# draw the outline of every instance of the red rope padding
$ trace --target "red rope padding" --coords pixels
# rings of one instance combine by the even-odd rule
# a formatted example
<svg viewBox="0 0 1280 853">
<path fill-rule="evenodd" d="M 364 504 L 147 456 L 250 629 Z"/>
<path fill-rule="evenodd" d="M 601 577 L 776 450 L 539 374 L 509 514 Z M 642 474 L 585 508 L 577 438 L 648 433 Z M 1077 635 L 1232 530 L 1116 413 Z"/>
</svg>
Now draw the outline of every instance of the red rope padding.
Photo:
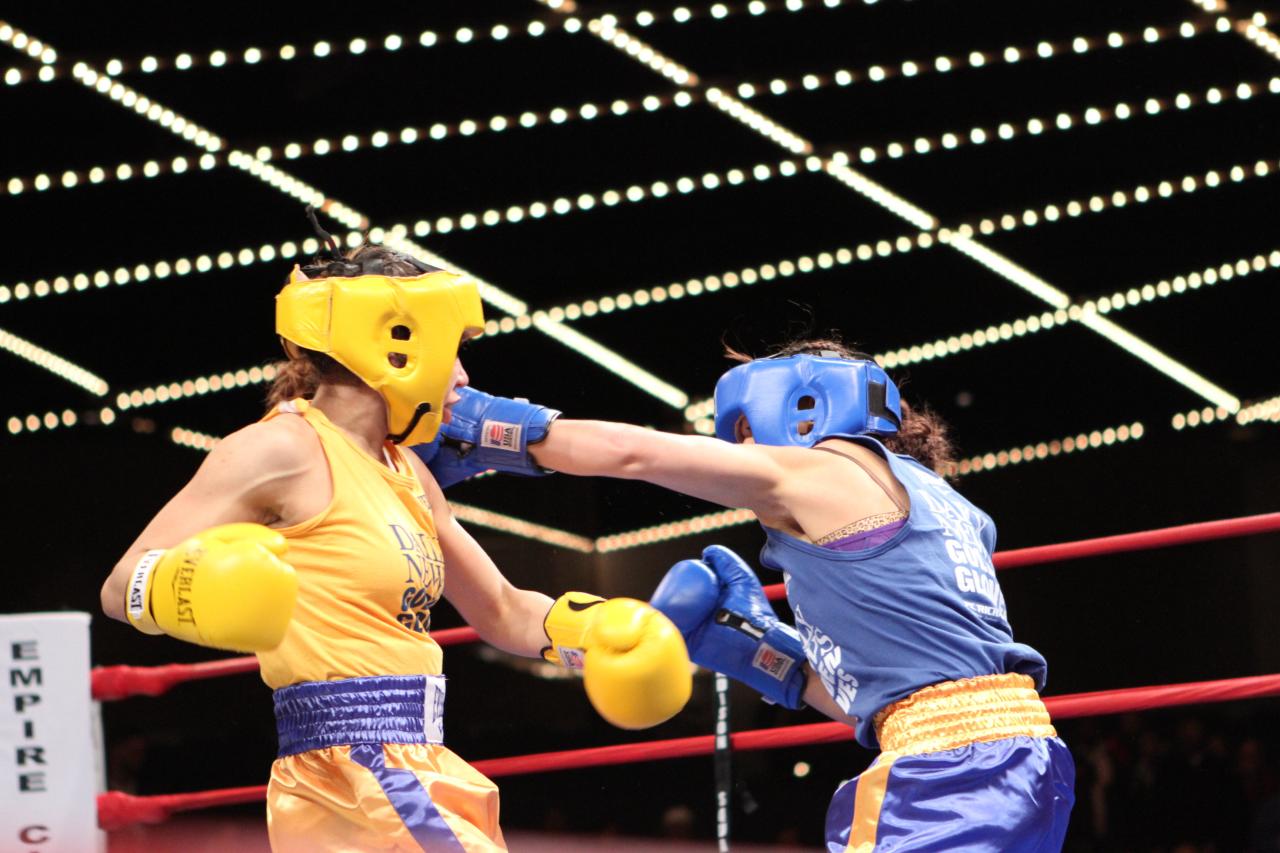
<svg viewBox="0 0 1280 853">
<path fill-rule="evenodd" d="M 1197 523 L 1126 534 L 998 552 L 992 557 L 997 570 L 1100 555 L 1150 549 L 1224 538 L 1238 537 L 1280 530 L 1280 512 L 1238 518 Z M 176 684 L 186 681 L 254 671 L 257 667 L 256 658 L 248 657 L 197 664 L 172 664 L 155 668 L 122 666 L 96 667 L 92 674 L 92 694 L 95 699 L 106 701 L 142 694 L 154 696 L 162 694 Z M 441 646 L 477 641 L 479 636 L 473 629 L 464 627 L 432 632 L 433 636 Z M 770 601 L 785 598 L 784 584 L 763 587 Z"/>
<path fill-rule="evenodd" d="M 994 555 L 993 561 L 997 569 L 1009 569 L 1030 565 L 1102 555 L 1152 549 L 1219 539 L 1252 535 L 1280 530 L 1280 512 L 1229 519 L 1195 523 L 1146 531 L 999 552 Z"/>
<path fill-rule="evenodd" d="M 175 685 L 189 681 L 257 671 L 258 663 L 256 657 L 249 656 L 192 664 L 171 664 L 154 667 L 139 667 L 124 665 L 95 667 L 91 674 L 91 693 L 94 700 L 105 701 L 116 700 L 137 695 L 157 696 L 166 692 Z M 430 634 L 440 646 L 444 646 L 474 642 L 479 639 L 478 633 L 470 626 L 434 631 Z"/>
<path fill-rule="evenodd" d="M 1275 696 L 1280 695 L 1280 674 L 1085 693 L 1045 698 L 1045 703 L 1054 720 L 1153 709 L 1163 707 Z M 474 761 L 472 765 L 483 774 L 494 777 L 711 754 L 714 747 L 714 735 L 691 737 Z M 98 796 L 98 819 L 100 827 L 109 831 L 135 823 L 158 823 L 168 818 L 171 813 L 215 806 L 263 801 L 266 795 L 266 785 L 191 793 L 148 796 L 136 796 L 114 791 Z M 802 745 L 852 741 L 852 731 L 842 723 L 828 722 L 746 731 L 730 735 L 733 748 L 742 751 L 770 749 Z"/>
</svg>

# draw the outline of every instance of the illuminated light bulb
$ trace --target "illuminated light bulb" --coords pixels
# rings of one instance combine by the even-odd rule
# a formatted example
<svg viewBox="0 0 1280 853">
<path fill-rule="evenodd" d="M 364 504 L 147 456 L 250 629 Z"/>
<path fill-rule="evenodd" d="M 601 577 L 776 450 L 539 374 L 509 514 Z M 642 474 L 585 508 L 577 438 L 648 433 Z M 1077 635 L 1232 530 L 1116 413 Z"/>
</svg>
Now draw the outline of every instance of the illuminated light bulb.
<svg viewBox="0 0 1280 853">
<path fill-rule="evenodd" d="M 1153 43 L 1160 39 L 1159 31 L 1154 27 L 1146 27 L 1143 31 L 1142 36 L 1144 40 L 1149 43 Z"/>
<path fill-rule="evenodd" d="M 1072 48 L 1074 52 L 1082 54 L 1088 51 L 1090 46 L 1088 40 L 1083 37 L 1075 37 L 1072 42 Z"/>
<path fill-rule="evenodd" d="M 1006 63 L 1017 63 L 1021 57 L 1019 49 L 1015 47 L 1011 46 L 1005 49 L 1003 53 L 1003 58 Z"/>
<path fill-rule="evenodd" d="M 1052 57 L 1054 53 L 1054 49 L 1052 44 L 1046 41 L 1041 41 L 1037 46 L 1037 54 L 1042 58 L 1048 58 Z"/>
</svg>

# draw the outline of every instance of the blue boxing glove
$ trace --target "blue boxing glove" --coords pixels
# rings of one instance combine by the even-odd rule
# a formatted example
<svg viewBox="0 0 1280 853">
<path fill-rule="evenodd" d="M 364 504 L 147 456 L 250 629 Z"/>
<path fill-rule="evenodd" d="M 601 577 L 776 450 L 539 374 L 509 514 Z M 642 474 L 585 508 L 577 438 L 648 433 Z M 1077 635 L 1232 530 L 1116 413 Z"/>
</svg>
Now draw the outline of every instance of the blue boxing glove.
<svg viewBox="0 0 1280 853">
<path fill-rule="evenodd" d="M 714 544 L 703 550 L 703 560 L 682 560 L 668 572 L 651 598 L 650 604 L 670 618 L 684 636 L 692 662 L 730 676 L 761 692 L 766 700 L 793 709 L 801 708 L 806 681 L 803 642 L 794 628 L 779 621 L 752 569 L 734 551 Z"/>
<path fill-rule="evenodd" d="M 424 461 L 440 486 L 444 488 L 483 472 L 493 470 L 527 476 L 542 476 L 551 472 L 538 466 L 528 453 L 528 446 L 543 440 L 552 421 L 562 413 L 524 400 L 498 397 L 467 387 L 458 389 L 461 399 L 452 406 L 450 421 L 442 425 L 435 441 L 412 448 Z"/>
</svg>

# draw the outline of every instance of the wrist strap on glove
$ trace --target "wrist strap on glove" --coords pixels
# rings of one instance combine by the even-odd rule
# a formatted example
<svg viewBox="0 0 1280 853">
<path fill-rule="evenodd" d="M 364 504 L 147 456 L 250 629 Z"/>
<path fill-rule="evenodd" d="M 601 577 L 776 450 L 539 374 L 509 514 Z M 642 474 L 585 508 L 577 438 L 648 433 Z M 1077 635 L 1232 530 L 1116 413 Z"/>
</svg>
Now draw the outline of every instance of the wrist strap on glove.
<svg viewBox="0 0 1280 853">
<path fill-rule="evenodd" d="M 152 573 L 156 565 L 166 552 L 163 548 L 146 552 L 136 565 L 126 590 L 125 610 L 129 622 L 140 631 L 147 634 L 158 635 L 164 633 L 155 620 L 151 612 L 150 595 L 150 586 Z"/>
<path fill-rule="evenodd" d="M 550 662 L 573 669 L 582 669 L 585 655 L 584 638 L 596 615 L 593 608 L 606 600 L 602 597 L 580 592 L 571 592 L 562 595 L 553 603 L 544 620 L 544 628 L 550 644 L 542 650 L 543 657 Z"/>
<path fill-rule="evenodd" d="M 795 710 L 804 707 L 803 697 L 806 681 L 804 666 L 806 660 L 802 639 L 793 627 L 780 622 L 766 629 L 759 627 L 740 614 L 721 608 L 714 616 L 715 624 L 741 632 L 756 642 L 748 662 L 749 670 L 736 676 L 760 692 L 765 701 Z"/>
</svg>

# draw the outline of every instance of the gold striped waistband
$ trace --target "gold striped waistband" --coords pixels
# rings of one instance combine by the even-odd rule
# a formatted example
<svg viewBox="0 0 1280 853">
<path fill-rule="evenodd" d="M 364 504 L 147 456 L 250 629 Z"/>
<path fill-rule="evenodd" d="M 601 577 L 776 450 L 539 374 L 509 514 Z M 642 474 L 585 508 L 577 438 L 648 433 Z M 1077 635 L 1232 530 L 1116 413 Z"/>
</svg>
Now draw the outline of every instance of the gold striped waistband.
<svg viewBox="0 0 1280 853">
<path fill-rule="evenodd" d="M 881 751 L 902 754 L 919 754 L 953 749 L 973 743 L 999 740 L 1016 736 L 1055 737 L 1056 731 L 1030 677 L 1019 674 L 1002 674 L 940 683 L 922 689 L 882 710 L 873 719 Z"/>
</svg>

